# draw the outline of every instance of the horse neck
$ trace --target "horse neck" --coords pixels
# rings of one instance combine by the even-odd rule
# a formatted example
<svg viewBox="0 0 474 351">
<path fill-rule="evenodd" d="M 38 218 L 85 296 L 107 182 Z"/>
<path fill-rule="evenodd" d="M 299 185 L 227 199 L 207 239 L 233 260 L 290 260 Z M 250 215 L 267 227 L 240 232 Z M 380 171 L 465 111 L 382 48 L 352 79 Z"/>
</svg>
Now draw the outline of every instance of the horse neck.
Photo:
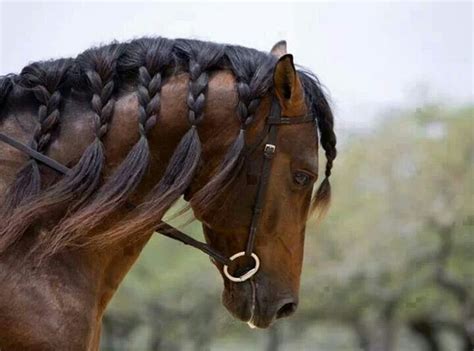
<svg viewBox="0 0 474 351">
<path fill-rule="evenodd" d="M 181 138 L 190 127 L 187 119 L 188 109 L 185 103 L 188 90 L 188 83 L 187 74 L 172 77 L 162 88 L 162 105 L 158 123 L 149 135 L 148 139 L 151 152 L 153 156 L 149 171 L 142 180 L 137 190 L 129 201 L 135 204 L 139 204 L 149 191 L 157 182 L 165 171 L 167 163 Z M 234 88 L 236 84 L 231 73 L 223 72 L 213 76 L 210 80 L 207 94 L 205 120 L 202 127 L 198 128 L 203 147 L 203 157 L 212 169 L 224 155 L 227 147 L 232 141 L 239 129 L 238 117 L 234 117 L 237 98 Z M 136 260 L 152 234 L 152 230 L 132 238 L 120 241 L 102 251 L 92 250 L 87 256 L 89 260 L 97 260 L 92 266 L 104 267 L 100 275 L 99 294 L 99 311 L 103 311 L 119 285 Z M 127 151 L 127 144 L 134 142 L 129 131 L 134 129 L 130 121 L 136 121 L 138 104 L 134 95 L 126 95 L 117 101 L 116 108 L 110 132 L 105 144 L 109 160 L 116 160 L 125 156 Z M 114 222 L 127 214 L 127 209 L 122 209 L 116 213 L 110 221 Z M 118 147 L 113 147 L 114 140 L 131 140 Z M 202 173 L 208 173 L 206 167 L 201 167 Z M 216 130 L 221 131 L 216 134 Z"/>
</svg>

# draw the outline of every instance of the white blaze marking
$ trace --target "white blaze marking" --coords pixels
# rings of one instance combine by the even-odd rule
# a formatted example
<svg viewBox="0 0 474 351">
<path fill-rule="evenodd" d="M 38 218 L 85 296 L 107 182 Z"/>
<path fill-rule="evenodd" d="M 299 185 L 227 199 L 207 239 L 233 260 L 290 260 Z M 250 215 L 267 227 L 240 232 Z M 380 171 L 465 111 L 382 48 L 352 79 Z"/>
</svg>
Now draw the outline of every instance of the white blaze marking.
<svg viewBox="0 0 474 351">
<path fill-rule="evenodd" d="M 253 279 L 250 279 L 250 282 L 252 290 L 251 315 L 249 321 L 247 322 L 248 326 L 252 329 L 255 329 L 256 327 L 256 326 L 253 322 L 254 315 L 256 303 L 256 287 L 254 282 Z"/>
</svg>

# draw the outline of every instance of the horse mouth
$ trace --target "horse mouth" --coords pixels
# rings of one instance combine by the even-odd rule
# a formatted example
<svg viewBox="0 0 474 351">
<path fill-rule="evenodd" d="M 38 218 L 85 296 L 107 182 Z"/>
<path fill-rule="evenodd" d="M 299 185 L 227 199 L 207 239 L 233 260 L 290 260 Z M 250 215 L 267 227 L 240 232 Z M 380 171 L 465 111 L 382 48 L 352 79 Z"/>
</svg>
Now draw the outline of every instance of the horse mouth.
<svg viewBox="0 0 474 351">
<path fill-rule="evenodd" d="M 227 310 L 236 318 L 247 324 L 252 330 L 257 328 L 262 329 L 268 328 L 274 320 L 274 318 L 269 318 L 261 313 L 257 296 L 257 285 L 253 279 L 244 284 L 240 283 L 233 286 L 228 291 L 224 291 L 223 303 Z"/>
</svg>

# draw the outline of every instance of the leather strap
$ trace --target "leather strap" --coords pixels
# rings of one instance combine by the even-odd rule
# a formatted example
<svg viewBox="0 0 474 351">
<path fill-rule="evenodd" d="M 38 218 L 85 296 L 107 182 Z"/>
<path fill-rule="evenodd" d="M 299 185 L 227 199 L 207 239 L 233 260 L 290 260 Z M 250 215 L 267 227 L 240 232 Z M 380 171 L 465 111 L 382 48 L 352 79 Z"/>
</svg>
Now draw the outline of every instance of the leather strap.
<svg viewBox="0 0 474 351">
<path fill-rule="evenodd" d="M 271 124 L 269 128 L 267 142 L 264 147 L 263 156 L 263 160 L 260 179 L 258 185 L 256 197 L 249 232 L 245 253 L 246 256 L 250 256 L 253 252 L 255 240 L 262 212 L 263 212 L 265 197 L 267 192 L 272 160 L 276 151 L 277 132 L 277 128 L 275 125 Z M 271 116 L 280 115 L 280 108 L 278 102 L 274 99 L 271 109 Z"/>
<path fill-rule="evenodd" d="M 55 160 L 40 153 L 28 146 L 0 132 L 0 140 L 9 145 L 23 152 L 38 161 L 61 173 L 66 174 L 69 170 L 69 168 L 63 165 Z"/>
<path fill-rule="evenodd" d="M 222 255 L 207 244 L 196 240 L 172 226 L 162 221 L 156 231 L 163 235 L 173 239 L 179 241 L 184 244 L 196 248 L 205 253 L 217 261 L 225 265 L 229 265 L 232 261 L 230 259 Z"/>
</svg>

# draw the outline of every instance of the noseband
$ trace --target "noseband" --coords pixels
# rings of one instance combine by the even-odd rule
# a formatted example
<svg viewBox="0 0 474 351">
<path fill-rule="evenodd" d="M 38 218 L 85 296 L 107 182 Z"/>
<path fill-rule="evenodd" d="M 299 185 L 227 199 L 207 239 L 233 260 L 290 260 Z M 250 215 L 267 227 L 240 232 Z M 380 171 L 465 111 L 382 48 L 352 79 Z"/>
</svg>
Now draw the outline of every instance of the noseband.
<svg viewBox="0 0 474 351">
<path fill-rule="evenodd" d="M 269 181 L 272 160 L 277 150 L 277 135 L 278 127 L 282 125 L 289 125 L 305 123 L 314 123 L 314 117 L 310 115 L 304 116 L 292 117 L 282 116 L 280 106 L 276 98 L 273 98 L 270 114 L 267 118 L 266 125 L 263 135 L 254 147 L 247 148 L 246 153 L 247 156 L 254 151 L 266 138 L 266 142 L 263 150 L 262 163 L 255 202 L 253 209 L 251 222 L 246 246 L 245 250 L 237 253 L 228 258 L 215 250 L 207 244 L 196 240 L 170 225 L 162 221 L 156 231 L 163 235 L 198 249 L 208 255 L 214 260 L 222 264 L 224 273 L 227 278 L 234 282 L 243 282 L 249 279 L 256 274 L 260 266 L 260 261 L 258 256 L 253 251 L 259 224 L 264 207 L 264 203 Z M 62 174 L 67 174 L 70 169 L 53 159 L 34 150 L 30 147 L 0 132 L 0 141 L 1 141 L 19 150 L 54 170 Z M 229 264 L 238 258 L 243 256 L 250 257 L 254 260 L 254 266 L 239 276 L 234 276 L 229 273 Z M 134 208 L 134 206 L 128 203 L 129 207 Z"/>
</svg>

